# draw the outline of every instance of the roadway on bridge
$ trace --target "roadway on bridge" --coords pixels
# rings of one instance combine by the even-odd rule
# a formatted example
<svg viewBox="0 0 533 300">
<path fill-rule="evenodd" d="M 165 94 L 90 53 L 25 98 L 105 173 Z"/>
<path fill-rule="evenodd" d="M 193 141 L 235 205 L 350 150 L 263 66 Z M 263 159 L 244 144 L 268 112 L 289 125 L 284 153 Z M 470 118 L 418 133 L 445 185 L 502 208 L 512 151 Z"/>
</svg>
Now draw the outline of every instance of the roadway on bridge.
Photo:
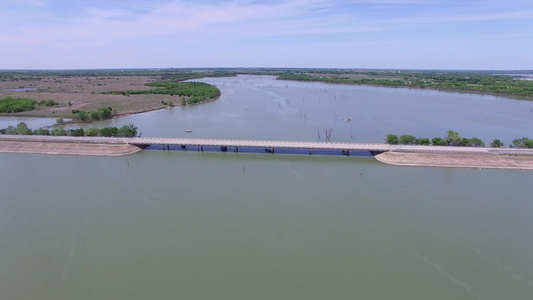
<svg viewBox="0 0 533 300">
<path fill-rule="evenodd" d="M 392 151 L 395 152 L 410 152 L 441 153 L 445 154 L 454 153 L 485 154 L 533 155 L 533 149 L 505 148 L 488 148 L 466 147 L 436 146 L 400 145 L 361 143 L 319 142 L 295 141 L 242 140 L 230 139 L 202 139 L 180 138 L 137 137 L 133 138 L 101 137 L 76 137 L 66 136 L 0 135 L 0 140 L 23 141 L 55 142 L 78 143 L 119 143 L 130 144 L 139 146 L 156 145 L 170 145 L 199 147 L 204 146 L 231 147 L 244 147 L 263 148 L 268 149 L 273 148 L 317 150 L 340 150 L 361 151 L 384 152 Z"/>
</svg>

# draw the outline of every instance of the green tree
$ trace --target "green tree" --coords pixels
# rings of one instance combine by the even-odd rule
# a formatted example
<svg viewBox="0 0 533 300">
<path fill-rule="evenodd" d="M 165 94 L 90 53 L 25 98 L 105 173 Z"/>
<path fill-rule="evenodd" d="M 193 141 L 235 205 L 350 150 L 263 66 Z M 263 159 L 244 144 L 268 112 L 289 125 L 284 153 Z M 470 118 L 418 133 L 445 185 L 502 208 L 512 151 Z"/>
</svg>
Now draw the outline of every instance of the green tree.
<svg viewBox="0 0 533 300">
<path fill-rule="evenodd" d="M 106 127 L 101 129 L 100 128 L 99 134 L 100 136 L 107 137 L 116 137 L 118 133 L 118 128 L 116 127 Z"/>
<path fill-rule="evenodd" d="M 77 128 L 79 129 L 71 129 L 68 131 L 68 135 L 71 136 L 84 136 L 85 134 L 84 130 L 81 128 Z"/>
<path fill-rule="evenodd" d="M 64 129 L 60 129 L 56 128 L 52 130 L 51 133 L 52 136 L 65 136 L 67 135 L 67 131 Z"/>
<path fill-rule="evenodd" d="M 33 135 L 50 135 L 50 131 L 48 129 L 40 128 L 38 129 L 37 129 L 33 131 Z"/>
<path fill-rule="evenodd" d="M 387 134 L 385 138 L 385 142 L 388 144 L 398 144 L 399 142 L 398 136 L 393 134 Z M 183 99 L 182 100 L 183 102 Z"/>
<path fill-rule="evenodd" d="M 460 146 L 462 141 L 462 139 L 460 135 L 455 131 L 451 130 L 450 129 L 447 133 L 446 142 L 447 140 L 448 145 L 455 146 Z"/>
<path fill-rule="evenodd" d="M 98 110 L 98 112 L 100 116 L 100 118 L 104 120 L 109 119 L 112 117 L 112 111 L 111 107 L 105 107 L 107 108 L 102 108 Z"/>
<path fill-rule="evenodd" d="M 490 146 L 496 148 L 500 148 L 504 147 L 504 143 L 502 143 L 499 139 L 495 139 L 491 142 Z"/>
<path fill-rule="evenodd" d="M 427 138 L 419 138 L 421 139 L 417 139 L 416 144 L 421 145 L 430 145 L 431 143 L 431 141 Z"/>
<path fill-rule="evenodd" d="M 13 134 L 18 135 L 32 135 L 32 131 L 27 125 L 25 122 L 20 122 L 14 129 Z"/>
<path fill-rule="evenodd" d="M 432 144 L 432 145 L 437 146 L 444 146 L 448 145 L 448 142 L 445 140 L 439 137 L 436 137 L 431 140 Z"/>
<path fill-rule="evenodd" d="M 533 140 L 528 138 L 529 137 L 523 137 L 519 139 L 514 139 L 512 142 L 512 146 L 516 148 L 533 148 Z"/>
<path fill-rule="evenodd" d="M 399 143 L 405 145 L 412 145 L 416 144 L 417 138 L 411 135 L 403 135 L 399 137 Z"/>
<path fill-rule="evenodd" d="M 90 111 L 89 114 L 89 120 L 93 121 L 100 120 L 101 118 L 101 113 L 100 115 L 99 111 Z"/>
<path fill-rule="evenodd" d="M 468 146 L 473 147 L 485 147 L 485 143 L 480 139 L 475 137 L 471 138 L 469 140 Z"/>
<path fill-rule="evenodd" d="M 88 136 L 98 136 L 99 130 L 96 128 L 89 128 L 85 131 L 85 135 Z"/>
<path fill-rule="evenodd" d="M 81 121 L 87 121 L 89 118 L 88 114 L 84 111 L 78 111 L 77 114 L 76 118 Z"/>
<path fill-rule="evenodd" d="M 132 124 L 127 124 L 129 125 L 122 126 L 122 127 L 118 129 L 117 136 L 120 137 L 135 137 L 137 134 L 137 127 Z"/>
<path fill-rule="evenodd" d="M 43 104 L 47 107 L 55 106 L 59 104 L 57 103 L 53 100 L 48 100 Z"/>
<path fill-rule="evenodd" d="M 34 100 L 25 98 L 17 98 L 5 97 L 7 98 L 0 99 L 0 113 L 13 113 L 25 111 L 30 111 L 34 109 L 35 109 L 35 104 L 38 103 Z"/>
</svg>

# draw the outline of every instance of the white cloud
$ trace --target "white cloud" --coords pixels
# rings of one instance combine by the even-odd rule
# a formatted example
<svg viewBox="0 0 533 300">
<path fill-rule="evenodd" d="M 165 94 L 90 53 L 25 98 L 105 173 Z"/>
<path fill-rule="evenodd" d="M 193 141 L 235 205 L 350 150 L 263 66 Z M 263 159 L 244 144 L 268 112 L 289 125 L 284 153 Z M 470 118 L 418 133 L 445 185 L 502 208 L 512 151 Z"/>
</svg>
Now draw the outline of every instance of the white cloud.
<svg viewBox="0 0 533 300">
<path fill-rule="evenodd" d="M 108 63 L 116 64 L 118 59 L 123 62 L 128 60 L 128 54 L 135 58 L 157 56 L 157 61 L 171 61 L 178 54 L 191 60 L 191 66 L 206 61 L 205 55 L 219 51 L 222 47 L 226 53 L 244 56 L 251 61 L 260 54 L 271 55 L 270 61 L 275 62 L 281 53 L 296 61 L 299 56 L 289 51 L 305 52 L 307 57 L 325 57 L 325 49 L 337 49 L 335 61 L 342 61 L 342 55 L 353 52 L 350 47 L 354 48 L 367 60 L 375 56 L 377 62 L 379 54 L 431 41 L 439 46 L 448 24 L 486 22 L 492 24 L 507 20 L 528 22 L 533 16 L 532 4 L 519 7 L 510 4 L 501 9 L 503 2 L 499 0 L 487 1 L 432 1 L 410 0 L 364 0 L 342 1 L 309 0 L 249 1 L 162 1 L 144 2 L 134 1 L 126 7 L 108 3 L 104 6 L 100 6 L 71 2 L 69 7 L 60 11 L 54 10 L 55 1 L 25 0 L 26 5 L 44 5 L 42 9 L 22 10 L 11 7 L 1 7 L 0 40 L 11 47 L 0 49 L 0 57 L 6 57 L 17 51 L 40 57 L 64 54 L 66 58 L 79 56 L 78 60 L 86 60 L 89 52 L 98 52 L 91 56 L 99 59 L 109 57 Z M 474 39 L 454 31 L 453 40 L 446 40 L 447 48 L 464 47 L 464 41 L 492 43 L 489 32 Z M 524 36 L 526 28 L 512 33 L 496 32 L 492 34 L 507 37 L 507 42 L 512 44 L 513 36 Z M 423 27 L 433 32 L 430 37 L 416 31 Z M 426 46 L 435 54 L 437 47 Z M 258 62 L 263 63 L 269 60 L 256 58 Z M 328 65 L 326 60 L 320 65 Z M 200 59 L 201 52 L 205 58 Z"/>
</svg>

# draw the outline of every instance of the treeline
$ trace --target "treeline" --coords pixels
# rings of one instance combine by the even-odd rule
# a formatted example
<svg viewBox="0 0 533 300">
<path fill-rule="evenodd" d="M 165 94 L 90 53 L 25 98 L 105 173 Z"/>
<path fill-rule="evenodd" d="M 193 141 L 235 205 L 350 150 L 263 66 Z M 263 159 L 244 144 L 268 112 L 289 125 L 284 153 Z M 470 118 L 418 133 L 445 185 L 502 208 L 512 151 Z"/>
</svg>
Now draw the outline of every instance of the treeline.
<svg viewBox="0 0 533 300">
<path fill-rule="evenodd" d="M 220 90 L 213 86 L 205 83 L 197 82 L 186 82 L 164 81 L 159 81 L 155 82 L 145 84 L 156 88 L 147 90 L 136 90 L 118 91 L 106 92 L 115 95 L 123 95 L 127 96 L 133 94 L 163 94 L 173 96 L 175 95 L 183 97 L 185 96 L 189 97 L 186 101 L 187 104 L 191 104 L 215 98 L 220 96 Z"/>
<path fill-rule="evenodd" d="M 25 122 L 21 122 L 16 126 L 10 126 L 4 129 L 0 129 L 0 134 L 21 135 L 34 135 L 57 136 L 90 136 L 113 137 L 137 137 L 137 127 L 132 124 L 126 125 L 119 128 L 115 127 L 95 128 L 89 128 L 85 130 L 83 128 L 73 129 L 62 129 L 56 128 L 51 130 L 43 128 L 33 130 L 29 128 Z"/>
<path fill-rule="evenodd" d="M 462 138 L 456 131 L 448 130 L 446 138 L 436 137 L 432 139 L 424 138 L 417 138 L 411 135 L 405 135 L 399 136 L 392 134 L 387 134 L 384 141 L 388 144 L 418 145 L 450 146 L 469 147 L 485 147 L 485 143 L 480 139 L 475 137 L 471 138 Z M 523 136 L 522 138 L 513 140 L 509 147 L 514 148 L 533 148 L 533 140 Z M 500 148 L 505 146 L 499 139 L 495 139 L 491 142 L 490 147 Z"/>
<path fill-rule="evenodd" d="M 480 147 L 485 147 L 485 143 L 480 139 L 475 137 L 471 138 L 464 138 L 459 135 L 456 131 L 448 130 L 446 138 L 436 137 L 432 139 L 424 138 L 417 138 L 411 135 L 403 135 L 399 137 L 393 134 L 387 134 L 384 141 L 388 144 L 420 145 L 448 146 Z M 495 140 L 491 143 L 491 147 L 503 147 L 503 142 L 502 144 L 499 140 Z"/>
<path fill-rule="evenodd" d="M 114 110 L 110 107 L 105 107 L 100 109 L 88 112 L 80 110 L 72 110 L 72 112 L 75 116 L 76 119 L 83 122 L 88 121 L 93 121 L 104 120 L 112 118 L 117 114 L 116 110 Z"/>
<path fill-rule="evenodd" d="M 278 79 L 285 80 L 308 81 L 323 82 L 330 83 L 351 84 L 374 85 L 378 86 L 395 87 L 401 87 L 406 85 L 402 80 L 398 79 L 394 80 L 384 79 L 362 78 L 354 78 L 338 76 L 316 76 L 310 75 L 303 73 L 287 73 L 287 74 L 278 75 Z"/>
<path fill-rule="evenodd" d="M 6 97 L 0 100 L 0 113 L 14 113 L 26 111 L 30 111 L 35 109 L 35 105 L 42 105 L 48 107 L 57 105 L 56 101 L 50 100 L 42 100 L 38 102 L 32 99 L 24 98 L 18 98 Z"/>
<path fill-rule="evenodd" d="M 278 79 L 286 80 L 309 81 L 314 81 L 331 83 L 356 84 L 391 87 L 425 88 L 452 91 L 475 92 L 526 97 L 533 98 L 533 81 L 527 80 L 517 80 L 508 75 L 496 75 L 484 73 L 464 73 L 426 72 L 402 71 L 362 72 L 345 72 L 339 71 L 339 73 L 332 73 L 317 74 L 290 72 L 279 75 Z M 365 75 L 368 78 L 358 78 Z M 357 76 L 353 77 L 355 73 Z"/>
</svg>

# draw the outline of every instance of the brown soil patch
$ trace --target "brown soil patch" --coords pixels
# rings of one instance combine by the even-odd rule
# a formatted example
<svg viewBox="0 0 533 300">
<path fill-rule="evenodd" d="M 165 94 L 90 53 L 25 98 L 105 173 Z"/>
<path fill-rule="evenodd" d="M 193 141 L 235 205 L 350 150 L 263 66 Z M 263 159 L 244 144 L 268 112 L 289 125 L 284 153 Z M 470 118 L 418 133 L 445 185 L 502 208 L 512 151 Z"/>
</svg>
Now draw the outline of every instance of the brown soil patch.
<svg viewBox="0 0 533 300">
<path fill-rule="evenodd" d="M 182 97 L 165 95 L 135 95 L 125 96 L 121 95 L 101 94 L 104 92 L 134 90 L 147 90 L 152 88 L 145 85 L 146 83 L 156 81 L 158 77 L 146 76 L 89 77 L 30 77 L 21 77 L 8 81 L 0 81 L 0 98 L 10 97 L 17 98 L 29 98 L 37 101 L 53 99 L 59 106 L 47 107 L 36 106 L 36 110 L 18 113 L 0 114 L 0 116 L 16 116 L 64 118 L 73 118 L 72 110 L 80 110 L 91 111 L 106 107 L 110 107 L 117 110 L 117 115 L 120 116 L 167 108 L 162 102 L 171 102 L 176 106 L 180 106 Z M 18 88 L 38 88 L 38 91 L 2 91 L 6 89 L 16 89 Z"/>
<path fill-rule="evenodd" d="M 379 161 L 388 164 L 400 166 L 414 166 L 437 167 L 470 168 L 501 169 L 533 170 L 533 156 L 516 156 L 496 154 L 475 155 L 469 154 L 444 154 L 422 153 L 392 152 L 385 152 L 374 156 Z"/>
<path fill-rule="evenodd" d="M 103 144 L 81 143 L 66 143 L 34 142 L 8 141 L 0 141 L 0 153 L 22 153 L 45 154 L 74 155 L 106 156 L 123 156 L 133 154 L 143 149 L 136 146 L 127 144 Z"/>
</svg>

